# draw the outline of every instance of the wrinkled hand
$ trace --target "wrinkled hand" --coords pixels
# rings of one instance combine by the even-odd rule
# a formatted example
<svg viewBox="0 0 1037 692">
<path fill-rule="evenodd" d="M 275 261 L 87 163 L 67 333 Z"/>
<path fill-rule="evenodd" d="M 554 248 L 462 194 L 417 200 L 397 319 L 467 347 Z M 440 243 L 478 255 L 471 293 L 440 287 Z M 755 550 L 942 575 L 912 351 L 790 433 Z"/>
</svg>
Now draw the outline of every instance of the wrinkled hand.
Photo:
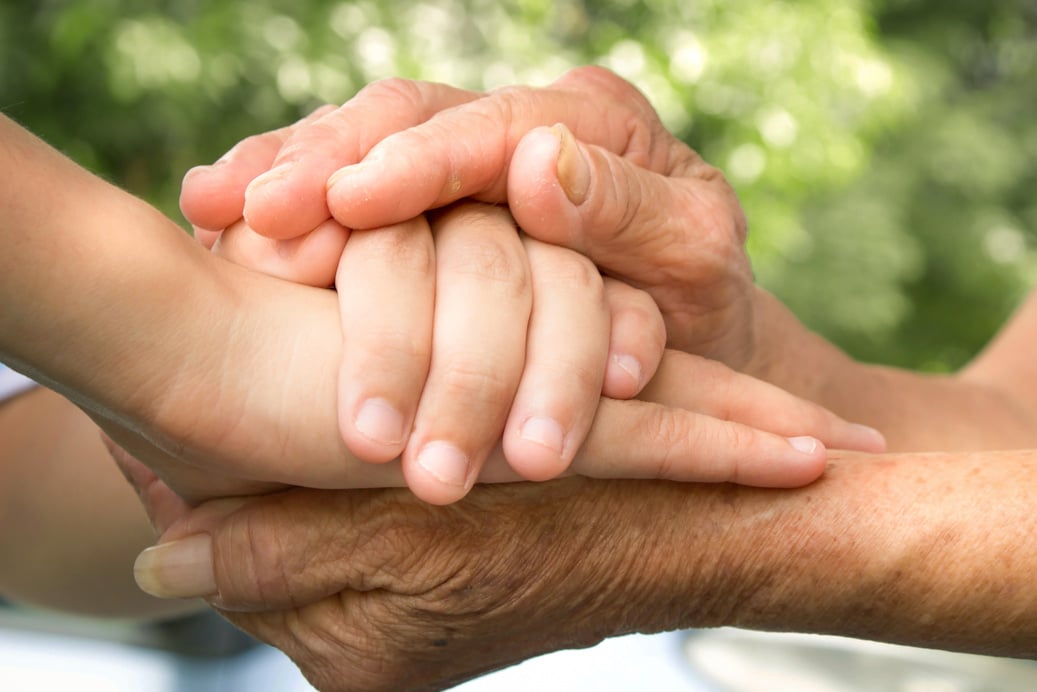
<svg viewBox="0 0 1037 692">
<path fill-rule="evenodd" d="M 340 431 L 351 453 L 368 462 L 387 462 L 400 457 L 407 484 L 423 500 L 442 504 L 458 500 L 470 489 L 494 445 L 501 439 L 508 464 L 524 479 L 545 480 L 564 473 L 587 434 L 601 395 L 626 399 L 637 395 L 656 370 L 663 351 L 664 327 L 657 308 L 649 295 L 601 275 L 587 258 L 569 249 L 543 243 L 517 232 L 509 213 L 501 207 L 464 200 L 430 215 L 374 231 L 353 233 L 338 260 L 336 285 L 343 335 L 337 406 Z M 286 258 L 270 245 L 239 222 L 222 233 L 217 250 L 222 257 L 251 268 L 269 271 L 268 258 L 295 268 L 307 258 Z"/>
<path fill-rule="evenodd" d="M 188 513 L 141 468 L 123 458 L 122 464 L 144 489 L 159 527 L 171 523 L 162 540 L 176 541 L 144 553 L 138 561 L 138 581 L 149 590 L 161 589 L 171 570 L 208 595 L 222 614 L 242 629 L 289 654 L 312 684 L 322 690 L 438 689 L 548 651 L 593 645 L 606 636 L 675 626 L 676 612 L 664 613 L 665 603 L 679 599 L 663 591 L 670 574 L 662 568 L 671 530 L 652 522 L 676 508 L 679 485 L 565 480 L 547 483 L 479 486 L 463 501 L 445 508 L 427 505 L 400 491 L 318 491 L 297 489 L 249 500 L 215 501 Z M 156 560 L 172 548 L 182 551 L 177 565 L 152 575 Z M 209 561 L 209 575 L 199 580 L 193 572 L 198 561 Z M 714 615 L 703 614 L 698 621 L 707 626 Z"/>
<path fill-rule="evenodd" d="M 507 88 L 484 95 L 434 84 L 396 80 L 375 83 L 339 109 L 324 109 L 294 126 L 244 140 L 215 166 L 195 169 L 185 178 L 181 204 L 187 218 L 199 229 L 221 230 L 244 215 L 259 234 L 296 243 L 332 216 L 343 227 L 369 229 L 403 221 L 464 197 L 509 204 L 521 228 L 534 238 L 570 247 L 585 254 L 607 273 L 651 294 L 664 314 L 670 347 L 713 357 L 739 368 L 751 358 L 756 345 L 753 280 L 744 250 L 745 218 L 733 192 L 721 174 L 666 131 L 651 106 L 633 86 L 600 67 L 572 71 L 545 89 Z"/>
</svg>

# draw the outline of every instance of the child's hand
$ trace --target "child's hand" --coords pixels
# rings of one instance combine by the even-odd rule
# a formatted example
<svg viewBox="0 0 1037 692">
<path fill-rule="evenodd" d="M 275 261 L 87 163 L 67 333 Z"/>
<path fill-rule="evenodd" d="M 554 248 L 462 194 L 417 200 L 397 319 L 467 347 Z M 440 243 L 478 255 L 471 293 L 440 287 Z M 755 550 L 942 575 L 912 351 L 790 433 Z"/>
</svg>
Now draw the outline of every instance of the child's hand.
<svg viewBox="0 0 1037 692">
<path fill-rule="evenodd" d="M 525 479 L 546 480 L 565 472 L 588 433 L 603 389 L 610 397 L 634 397 L 652 376 L 662 355 L 664 336 L 661 315 L 647 294 L 603 277 L 585 256 L 520 235 L 504 208 L 466 202 L 432 215 L 378 230 L 353 232 L 341 256 L 336 279 L 344 338 L 338 402 L 340 431 L 351 452 L 366 461 L 385 462 L 402 456 L 404 476 L 415 493 L 430 502 L 447 503 L 461 498 L 475 481 L 489 454 L 501 439 L 508 464 Z M 289 276 L 293 263 L 272 250 L 273 246 L 239 222 L 225 232 L 216 247 L 230 260 L 266 271 L 282 262 Z"/>
</svg>

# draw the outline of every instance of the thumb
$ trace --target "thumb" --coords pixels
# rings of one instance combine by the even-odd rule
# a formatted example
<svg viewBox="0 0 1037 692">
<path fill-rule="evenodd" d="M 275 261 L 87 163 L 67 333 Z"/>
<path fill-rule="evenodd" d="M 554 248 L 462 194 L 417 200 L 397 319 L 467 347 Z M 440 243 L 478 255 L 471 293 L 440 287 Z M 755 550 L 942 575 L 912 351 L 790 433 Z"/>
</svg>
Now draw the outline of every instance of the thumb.
<svg viewBox="0 0 1037 692">
<path fill-rule="evenodd" d="M 517 223 L 528 234 L 546 242 L 564 245 L 588 256 L 601 268 L 636 285 L 660 285 L 683 280 L 679 272 L 695 262 L 691 255 L 714 248 L 741 248 L 745 238 L 745 223 L 736 197 L 719 172 L 701 160 L 695 152 L 671 137 L 667 175 L 640 167 L 630 159 L 577 140 L 563 123 L 531 130 L 517 145 L 509 173 L 508 200 Z"/>
<path fill-rule="evenodd" d="M 163 598 L 207 597 L 214 606 L 231 611 L 277 610 L 309 604 L 344 590 L 394 589 L 395 575 L 411 573 L 419 565 L 413 542 L 400 535 L 410 523 L 400 518 L 404 511 L 427 512 L 429 507 L 417 501 L 401 501 L 398 491 L 332 491 L 294 489 L 275 494 L 208 502 L 190 511 L 163 535 L 161 544 L 142 552 L 134 568 L 138 584 L 148 593 Z"/>
</svg>

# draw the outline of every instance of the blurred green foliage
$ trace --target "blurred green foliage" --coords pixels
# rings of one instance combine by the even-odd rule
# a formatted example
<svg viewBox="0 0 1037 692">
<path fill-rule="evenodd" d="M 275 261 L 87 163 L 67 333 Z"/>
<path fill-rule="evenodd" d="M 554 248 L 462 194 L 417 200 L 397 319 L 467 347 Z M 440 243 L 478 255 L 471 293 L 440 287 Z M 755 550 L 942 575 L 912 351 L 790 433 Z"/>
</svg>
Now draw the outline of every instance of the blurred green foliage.
<svg viewBox="0 0 1037 692">
<path fill-rule="evenodd" d="M 750 248 L 757 277 L 814 327 L 862 358 L 936 370 L 956 368 L 981 347 L 1028 288 L 1037 267 L 1034 245 L 1037 208 L 1037 5 L 1031 0 L 797 0 L 411 0 L 203 2 L 199 0 L 42 1 L 0 4 L 0 108 L 88 167 L 151 201 L 175 218 L 179 179 L 189 166 L 211 161 L 242 137 L 292 121 L 321 103 L 344 101 L 370 80 L 397 75 L 438 80 L 481 89 L 517 82 L 543 84 L 579 63 L 603 63 L 640 85 L 674 131 L 726 171 L 744 201 L 751 224 Z"/>
</svg>

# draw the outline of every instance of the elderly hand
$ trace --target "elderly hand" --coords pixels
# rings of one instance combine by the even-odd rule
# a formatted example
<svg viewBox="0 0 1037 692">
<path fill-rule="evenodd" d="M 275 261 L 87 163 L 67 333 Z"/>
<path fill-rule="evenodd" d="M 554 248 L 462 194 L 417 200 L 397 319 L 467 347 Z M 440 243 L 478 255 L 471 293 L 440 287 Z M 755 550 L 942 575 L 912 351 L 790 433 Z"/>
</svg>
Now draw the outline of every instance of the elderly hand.
<svg viewBox="0 0 1037 692">
<path fill-rule="evenodd" d="M 168 597 L 170 584 L 206 595 L 221 613 L 242 629 L 287 653 L 320 691 L 438 689 L 548 651 L 593 645 L 608 635 L 675 627 L 680 614 L 694 608 L 677 595 L 696 579 L 690 572 L 675 579 L 672 548 L 679 523 L 675 514 L 659 523 L 682 502 L 715 504 L 715 498 L 690 497 L 671 484 L 591 482 L 576 478 L 547 483 L 479 486 L 463 501 L 445 508 L 423 504 L 404 492 L 291 490 L 261 498 L 214 501 L 187 515 L 138 468 L 130 472 L 146 489 L 160 525 L 174 521 L 163 537 L 163 544 L 142 554 L 136 566 L 139 583 L 148 590 Z M 717 624 L 725 609 L 720 600 L 694 618 L 702 625 Z M 719 540 L 722 528 L 709 521 L 692 532 Z M 736 594 L 735 574 L 725 588 Z M 665 604 L 680 607 L 666 614 Z"/>
<path fill-rule="evenodd" d="M 837 634 L 924 646 L 1030 658 L 1037 656 L 1037 594 L 1031 585 L 1037 558 L 1021 548 L 1037 531 L 1029 480 L 1037 470 L 1035 450 L 999 452 L 837 456 L 823 480 L 805 488 L 779 492 L 735 486 L 564 479 L 547 483 L 480 486 L 456 506 L 431 507 L 400 491 L 289 491 L 258 498 L 215 501 L 190 512 L 141 467 L 124 457 L 121 462 L 151 508 L 164 543 L 140 555 L 136 569 L 139 584 L 160 596 L 204 595 L 234 623 L 288 653 L 320 690 L 437 689 L 550 650 L 586 646 L 616 634 L 723 625 Z"/>
<path fill-rule="evenodd" d="M 646 99 L 633 86 L 602 68 L 584 68 L 569 73 L 546 89 L 507 88 L 484 95 L 434 84 L 396 80 L 376 83 L 336 110 L 323 109 L 295 126 L 244 140 L 214 166 L 194 169 L 185 178 L 181 204 L 187 218 L 199 229 L 221 230 L 243 215 L 258 233 L 298 245 L 309 230 L 322 227 L 329 215 L 345 227 L 371 229 L 403 221 L 464 197 L 509 204 L 521 228 L 532 237 L 579 250 L 610 275 L 649 292 L 663 311 L 670 347 L 713 357 L 739 368 L 750 360 L 756 347 L 753 280 L 744 250 L 745 218 L 733 192 L 721 174 L 666 131 Z M 322 275 L 334 275 L 332 264 Z"/>
<path fill-rule="evenodd" d="M 586 646 L 616 634 L 723 625 L 830 633 L 926 646 L 1025 657 L 1037 656 L 1037 599 L 1031 582 L 1037 559 L 1019 547 L 1034 534 L 1035 522 L 1026 482 L 1037 467 L 1037 452 L 1023 450 L 980 454 L 945 453 L 875 457 L 843 455 L 819 484 L 783 492 L 731 486 L 565 479 L 548 483 L 478 486 L 461 504 L 432 508 L 399 491 L 288 491 L 265 497 L 212 502 L 189 513 L 167 503 L 169 493 L 122 461 L 150 501 L 164 542 L 142 554 L 137 563 L 138 583 L 162 596 L 203 594 L 234 623 L 288 653 L 321 690 L 437 689 L 550 650 Z"/>
</svg>

